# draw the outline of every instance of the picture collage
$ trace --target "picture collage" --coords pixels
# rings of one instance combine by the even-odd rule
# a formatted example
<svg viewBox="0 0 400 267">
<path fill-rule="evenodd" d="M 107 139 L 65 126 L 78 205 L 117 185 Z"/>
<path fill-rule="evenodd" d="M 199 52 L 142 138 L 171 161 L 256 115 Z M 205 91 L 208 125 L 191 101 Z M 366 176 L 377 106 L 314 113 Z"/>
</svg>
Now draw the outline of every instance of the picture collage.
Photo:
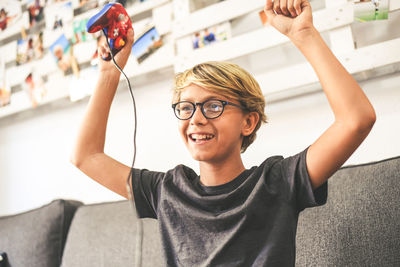
<svg viewBox="0 0 400 267">
<path fill-rule="evenodd" d="M 76 101 L 90 95 L 95 86 L 98 60 L 97 49 L 99 44 L 103 42 L 105 38 L 101 31 L 94 33 L 88 33 L 86 29 L 87 22 L 93 14 L 92 9 L 100 10 L 108 1 L 104 0 L 0 0 L 0 41 L 2 42 L 0 64 L 0 109 L 22 99 L 20 95 L 24 94 L 34 108 L 46 101 L 51 94 L 54 86 L 45 85 L 53 80 L 52 76 L 59 77 L 66 82 L 57 85 L 70 94 L 70 101 Z M 144 32 L 135 36 L 137 41 L 132 49 L 132 55 L 139 64 L 163 45 L 162 39 L 154 25 Z M 139 0 L 122 0 L 118 2 L 127 8 L 131 5 L 146 2 Z"/>
</svg>

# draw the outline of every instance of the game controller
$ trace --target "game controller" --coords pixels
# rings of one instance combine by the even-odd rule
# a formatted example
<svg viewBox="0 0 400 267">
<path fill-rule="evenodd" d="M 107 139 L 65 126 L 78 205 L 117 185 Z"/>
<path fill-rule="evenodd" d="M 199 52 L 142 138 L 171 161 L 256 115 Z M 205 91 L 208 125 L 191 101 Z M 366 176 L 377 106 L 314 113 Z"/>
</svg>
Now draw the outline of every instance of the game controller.
<svg viewBox="0 0 400 267">
<path fill-rule="evenodd" d="M 102 29 L 104 33 L 109 40 L 111 52 L 114 56 L 123 48 L 127 41 L 127 34 L 129 29 L 132 29 L 132 24 L 128 14 L 122 5 L 118 3 L 110 3 L 105 5 L 101 11 L 90 19 L 87 24 L 87 32 L 94 33 Z M 111 60 L 111 54 L 109 56 L 103 59 L 107 61 Z"/>
</svg>

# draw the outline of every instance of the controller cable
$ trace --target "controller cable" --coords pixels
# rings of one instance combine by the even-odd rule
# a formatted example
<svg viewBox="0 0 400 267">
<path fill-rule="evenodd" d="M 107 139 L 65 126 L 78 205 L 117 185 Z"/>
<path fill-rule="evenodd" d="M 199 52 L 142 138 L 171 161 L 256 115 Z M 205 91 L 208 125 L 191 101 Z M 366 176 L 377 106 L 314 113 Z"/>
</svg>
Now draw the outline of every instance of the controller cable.
<svg viewBox="0 0 400 267">
<path fill-rule="evenodd" d="M 132 98 L 134 113 L 134 125 L 133 146 L 134 150 L 133 155 L 133 159 L 130 171 L 126 181 L 126 185 L 128 193 L 128 199 L 131 204 L 132 208 L 137 219 L 136 223 L 137 233 L 136 237 L 135 262 L 135 267 L 141 267 L 142 263 L 142 255 L 143 233 L 143 222 L 139 217 L 135 206 L 131 184 L 130 182 L 133 176 L 133 169 L 136 158 L 136 143 L 137 121 L 136 104 L 129 79 L 127 76 L 115 61 L 110 44 L 108 40 L 106 31 L 103 28 L 103 32 L 106 38 L 105 38 L 110 51 L 111 58 L 115 66 L 124 76 L 127 82 L 130 93 Z"/>
</svg>

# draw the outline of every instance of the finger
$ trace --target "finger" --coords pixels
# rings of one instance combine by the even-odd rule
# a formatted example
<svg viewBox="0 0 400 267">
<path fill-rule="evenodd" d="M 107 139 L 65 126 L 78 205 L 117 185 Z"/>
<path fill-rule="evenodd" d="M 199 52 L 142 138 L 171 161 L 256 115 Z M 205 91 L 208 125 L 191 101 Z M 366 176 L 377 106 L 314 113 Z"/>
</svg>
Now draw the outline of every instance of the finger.
<svg viewBox="0 0 400 267">
<path fill-rule="evenodd" d="M 127 44 L 130 46 L 132 46 L 134 41 L 134 30 L 133 28 L 129 30 L 127 34 Z"/>
<path fill-rule="evenodd" d="M 280 4 L 279 0 L 274 0 L 274 8 L 273 8 L 276 14 L 282 14 L 282 12 L 280 8 Z"/>
<path fill-rule="evenodd" d="M 303 0 L 294 0 L 294 8 L 296 11 L 297 16 L 299 16 L 301 13 L 301 4 Z"/>
<path fill-rule="evenodd" d="M 266 3 L 264 10 L 265 13 L 269 19 L 274 17 L 275 16 L 276 16 L 273 9 L 273 4 L 272 0 L 267 0 Z"/>
<path fill-rule="evenodd" d="M 280 0 L 280 8 L 283 14 L 287 16 L 289 16 L 289 13 L 287 7 L 287 0 Z"/>
<path fill-rule="evenodd" d="M 294 7 L 294 0 L 288 0 L 288 7 L 287 7 L 289 12 L 291 13 L 289 14 L 293 17 L 296 17 L 297 16 L 296 11 Z"/>
<path fill-rule="evenodd" d="M 100 45 L 98 49 L 98 53 L 101 58 L 105 58 L 108 57 L 109 51 L 108 47 L 107 47 L 103 44 L 104 45 Z"/>
</svg>

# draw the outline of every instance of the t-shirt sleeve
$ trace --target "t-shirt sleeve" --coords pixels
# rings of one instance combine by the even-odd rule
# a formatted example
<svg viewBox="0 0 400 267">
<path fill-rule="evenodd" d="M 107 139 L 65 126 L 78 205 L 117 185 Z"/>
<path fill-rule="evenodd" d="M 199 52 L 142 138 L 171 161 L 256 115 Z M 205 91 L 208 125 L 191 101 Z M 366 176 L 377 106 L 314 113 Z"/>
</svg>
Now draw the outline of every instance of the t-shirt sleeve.
<svg viewBox="0 0 400 267">
<path fill-rule="evenodd" d="M 298 211 L 304 210 L 305 208 L 323 205 L 327 202 L 327 192 L 328 186 L 327 182 L 326 182 L 314 190 L 312 188 L 311 182 L 307 168 L 306 163 L 306 156 L 308 148 L 303 151 L 293 156 L 283 159 L 280 165 L 282 169 L 283 179 L 287 179 L 286 180 L 288 187 L 289 198 L 291 201 L 295 201 Z"/>
<path fill-rule="evenodd" d="M 164 176 L 164 173 L 158 172 L 149 171 L 145 169 L 132 169 L 132 189 L 136 208 L 139 218 L 152 218 L 157 219 L 157 214 L 159 194 L 160 189 L 161 181 Z"/>
</svg>

